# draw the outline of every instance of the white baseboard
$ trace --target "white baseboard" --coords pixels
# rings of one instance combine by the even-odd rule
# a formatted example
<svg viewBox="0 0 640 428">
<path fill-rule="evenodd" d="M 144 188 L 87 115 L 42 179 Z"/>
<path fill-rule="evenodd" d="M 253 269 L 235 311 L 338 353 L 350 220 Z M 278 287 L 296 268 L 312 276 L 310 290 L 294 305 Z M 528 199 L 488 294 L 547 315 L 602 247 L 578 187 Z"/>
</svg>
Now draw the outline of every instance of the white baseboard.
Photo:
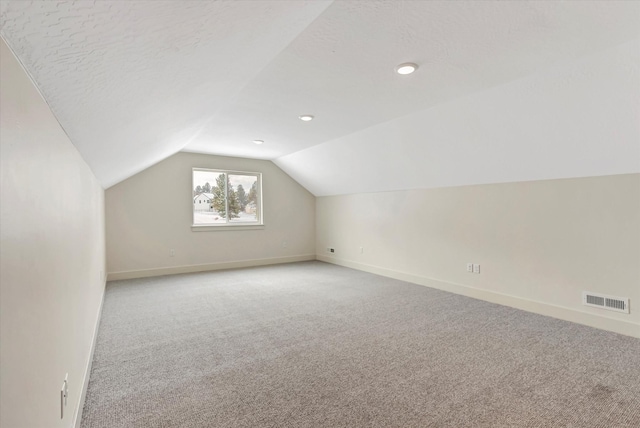
<svg viewBox="0 0 640 428">
<path fill-rule="evenodd" d="M 580 324 L 629 336 L 640 338 L 640 324 L 579 311 L 574 309 L 550 304 L 472 287 L 402 272 L 380 267 L 318 254 L 316 258 L 321 261 L 372 273 L 445 291 L 511 307 Z"/>
<path fill-rule="evenodd" d="M 108 273 L 108 281 L 149 277 L 177 274 L 240 268 L 270 265 L 303 261 L 316 260 L 316 254 L 257 259 L 194 265 L 177 266 L 171 267 L 127 271 L 113 272 Z"/>
<path fill-rule="evenodd" d="M 99 326 L 104 302 L 106 287 L 106 281 L 103 286 L 101 299 L 95 323 L 89 356 L 82 384 L 82 388 L 78 405 L 75 412 L 73 426 L 75 428 L 80 428 L 82 419 L 83 409 L 85 403 L 91 371 L 95 348 L 97 340 Z"/>
</svg>

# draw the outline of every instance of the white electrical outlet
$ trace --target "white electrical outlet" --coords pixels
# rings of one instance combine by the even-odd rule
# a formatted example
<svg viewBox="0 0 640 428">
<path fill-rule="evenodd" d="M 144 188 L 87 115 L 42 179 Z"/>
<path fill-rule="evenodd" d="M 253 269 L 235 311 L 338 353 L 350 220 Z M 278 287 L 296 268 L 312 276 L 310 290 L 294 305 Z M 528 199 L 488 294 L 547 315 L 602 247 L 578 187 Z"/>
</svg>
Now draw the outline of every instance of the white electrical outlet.
<svg viewBox="0 0 640 428">
<path fill-rule="evenodd" d="M 473 267 L 473 272 L 477 274 L 481 273 L 480 272 L 480 264 L 474 264 Z"/>
<path fill-rule="evenodd" d="M 169 251 L 169 255 L 170 257 L 174 257 L 175 255 L 175 249 L 170 249 Z"/>
<path fill-rule="evenodd" d="M 281 242 L 283 243 L 281 244 L 283 248 L 287 248 L 288 244 L 289 243 L 285 240 Z"/>
<path fill-rule="evenodd" d="M 359 250 L 360 254 L 363 254 L 364 250 L 362 246 L 358 248 L 360 249 Z"/>
<path fill-rule="evenodd" d="M 64 417 L 64 409 L 67 404 L 68 390 L 68 373 L 67 373 L 63 382 L 60 392 L 60 418 L 63 419 Z"/>
<path fill-rule="evenodd" d="M 474 265 L 471 263 L 467 263 L 466 268 L 467 272 L 473 273 L 474 269 Z"/>
</svg>

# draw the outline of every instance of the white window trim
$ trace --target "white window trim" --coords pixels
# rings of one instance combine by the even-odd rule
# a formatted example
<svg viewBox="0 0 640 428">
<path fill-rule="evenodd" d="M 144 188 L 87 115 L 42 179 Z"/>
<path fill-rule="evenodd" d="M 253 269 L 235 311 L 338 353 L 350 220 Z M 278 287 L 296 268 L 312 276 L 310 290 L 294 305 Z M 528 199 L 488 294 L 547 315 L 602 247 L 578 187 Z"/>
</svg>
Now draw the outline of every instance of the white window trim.
<svg viewBox="0 0 640 428">
<path fill-rule="evenodd" d="M 192 219 L 191 230 L 195 232 L 216 231 L 227 231 L 258 230 L 264 229 L 264 218 L 262 196 L 262 173 L 258 172 L 229 170 L 210 168 L 193 167 L 191 177 L 191 192 L 193 192 L 194 187 L 194 171 L 216 172 L 235 175 L 257 176 L 257 181 L 258 197 L 256 203 L 258 221 L 254 222 L 232 223 L 214 224 L 210 223 L 206 224 L 195 224 L 195 214 L 192 196 L 190 204 L 192 213 Z M 225 196 L 226 212 L 228 212 L 228 201 L 227 194 L 228 190 L 225 186 Z"/>
<path fill-rule="evenodd" d="M 200 232 L 223 231 L 232 231 L 255 230 L 262 230 L 265 228 L 264 224 L 248 224 L 244 224 L 234 225 L 227 225 L 223 224 L 219 225 L 204 224 L 192 225 L 190 229 L 194 232 Z"/>
</svg>

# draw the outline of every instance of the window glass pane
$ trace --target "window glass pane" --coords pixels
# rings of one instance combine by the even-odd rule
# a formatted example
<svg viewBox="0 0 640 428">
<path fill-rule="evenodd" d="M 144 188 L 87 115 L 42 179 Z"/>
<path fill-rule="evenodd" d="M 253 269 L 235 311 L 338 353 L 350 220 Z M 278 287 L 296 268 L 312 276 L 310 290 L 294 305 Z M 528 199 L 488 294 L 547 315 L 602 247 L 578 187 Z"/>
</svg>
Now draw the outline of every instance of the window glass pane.
<svg viewBox="0 0 640 428">
<path fill-rule="evenodd" d="M 213 171 L 193 171 L 193 182 L 194 224 L 211 224 L 226 223 L 225 214 L 225 174 Z"/>
<path fill-rule="evenodd" d="M 254 175 L 237 175 L 229 174 L 229 181 L 228 196 L 230 216 L 230 222 L 236 223 L 249 222 L 258 222 L 258 206 L 260 199 L 258 185 L 258 177 Z"/>
<path fill-rule="evenodd" d="M 237 172 L 232 173 L 228 171 L 198 169 L 193 168 L 193 187 L 192 191 L 193 203 L 193 225 L 218 225 L 223 226 L 232 223 L 236 225 L 241 224 L 260 224 L 262 220 L 261 212 L 262 206 L 260 191 L 260 174 Z"/>
</svg>

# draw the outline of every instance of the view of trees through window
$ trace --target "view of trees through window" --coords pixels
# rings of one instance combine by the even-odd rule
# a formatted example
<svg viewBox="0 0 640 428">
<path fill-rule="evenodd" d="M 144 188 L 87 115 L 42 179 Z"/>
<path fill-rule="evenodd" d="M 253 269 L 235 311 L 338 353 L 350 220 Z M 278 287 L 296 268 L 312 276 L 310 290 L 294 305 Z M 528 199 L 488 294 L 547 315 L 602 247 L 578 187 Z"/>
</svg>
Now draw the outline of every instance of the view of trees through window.
<svg viewBox="0 0 640 428">
<path fill-rule="evenodd" d="M 211 224 L 260 223 L 260 210 L 261 205 L 259 174 L 197 169 L 193 169 L 193 224 Z"/>
</svg>

